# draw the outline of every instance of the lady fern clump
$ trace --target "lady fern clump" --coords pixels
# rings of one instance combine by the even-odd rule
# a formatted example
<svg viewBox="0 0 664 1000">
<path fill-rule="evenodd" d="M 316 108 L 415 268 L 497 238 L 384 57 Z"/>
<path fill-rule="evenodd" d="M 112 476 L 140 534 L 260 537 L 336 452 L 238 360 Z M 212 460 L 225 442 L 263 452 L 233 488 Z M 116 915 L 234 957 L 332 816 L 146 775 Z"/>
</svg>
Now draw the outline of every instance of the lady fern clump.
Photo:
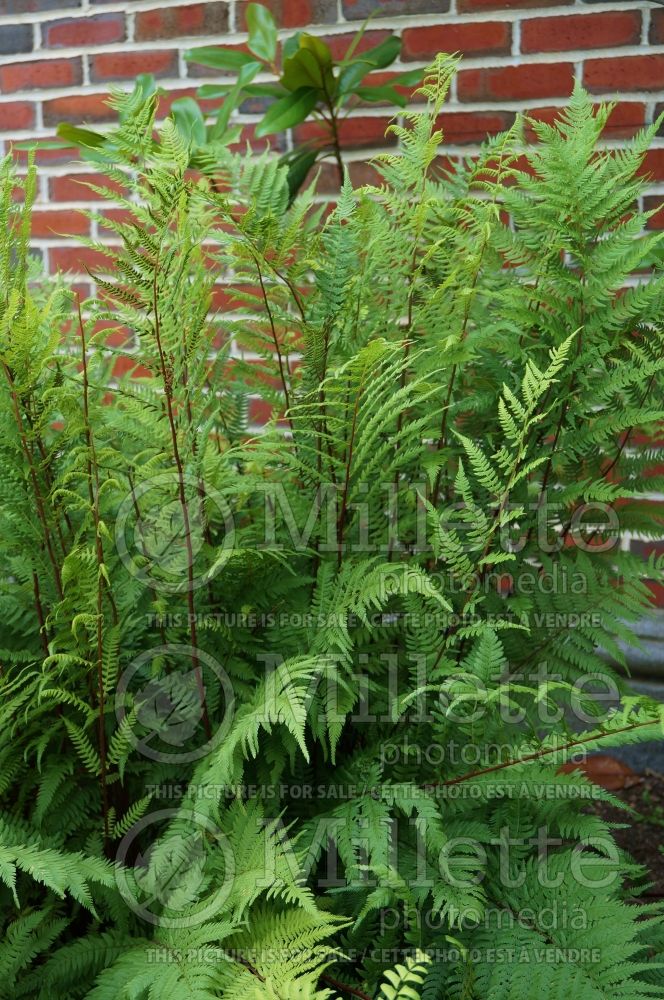
<svg viewBox="0 0 664 1000">
<path fill-rule="evenodd" d="M 520 123 L 453 170 L 439 167 L 440 119 L 455 63 L 440 56 L 421 88 L 427 105 L 393 125 L 400 148 L 375 160 L 376 185 L 354 190 L 348 179 L 327 215 L 309 187 L 291 203 L 285 168 L 266 156 L 258 160 L 227 153 L 212 179 L 189 176 L 190 149 L 170 120 L 153 144 L 155 101 L 113 97 L 121 122 L 112 140 L 121 162 L 107 171 L 124 211 L 102 221 L 115 240 L 96 247 L 108 263 L 94 274 L 98 296 L 82 302 L 60 282 L 51 290 L 35 285 L 28 251 L 35 168 L 20 182 L 8 158 L 1 175 L 2 577 L 0 888 L 4 942 L 0 949 L 0 996 L 57 1000 L 380 997 L 431 1000 L 532 1000 L 532 996 L 639 999 L 662 994 L 658 906 L 634 902 L 646 873 L 615 846 L 609 826 L 586 805 L 607 794 L 561 764 L 588 751 L 661 736 L 661 708 L 631 694 L 618 665 L 664 569 L 661 558 L 644 563 L 620 544 L 627 531 L 655 538 L 662 529 L 647 495 L 662 488 L 653 440 L 662 419 L 662 275 L 652 268 L 659 235 L 644 234 L 640 167 L 656 125 L 618 151 L 600 145 L 609 107 L 595 108 L 580 88 L 556 125 L 531 124 L 539 141 L 523 151 Z"/>
</svg>

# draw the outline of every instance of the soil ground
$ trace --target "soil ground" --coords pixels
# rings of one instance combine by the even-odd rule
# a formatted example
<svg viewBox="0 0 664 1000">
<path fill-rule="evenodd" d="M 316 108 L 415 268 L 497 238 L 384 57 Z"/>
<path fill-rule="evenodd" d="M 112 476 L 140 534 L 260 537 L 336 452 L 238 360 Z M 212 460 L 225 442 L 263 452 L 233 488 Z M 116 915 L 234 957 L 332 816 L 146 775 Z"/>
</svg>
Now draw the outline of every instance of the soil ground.
<svg viewBox="0 0 664 1000">
<path fill-rule="evenodd" d="M 664 854 L 660 848 L 664 843 L 664 774 L 646 771 L 637 782 L 627 787 L 611 792 L 636 811 L 637 815 L 632 815 L 609 803 L 599 802 L 593 807 L 606 821 L 629 824 L 629 828 L 614 831 L 615 838 L 619 846 L 626 851 L 639 863 L 645 866 L 650 872 L 650 880 L 654 883 L 645 895 L 652 897 L 664 898 Z"/>
</svg>

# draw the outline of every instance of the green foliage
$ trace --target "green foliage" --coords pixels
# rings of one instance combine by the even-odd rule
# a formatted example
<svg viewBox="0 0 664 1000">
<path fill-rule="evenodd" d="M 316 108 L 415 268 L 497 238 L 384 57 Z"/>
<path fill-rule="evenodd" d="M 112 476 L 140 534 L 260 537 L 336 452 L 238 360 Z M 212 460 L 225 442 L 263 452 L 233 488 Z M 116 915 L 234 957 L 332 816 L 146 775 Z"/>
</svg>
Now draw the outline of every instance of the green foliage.
<svg viewBox="0 0 664 1000">
<path fill-rule="evenodd" d="M 394 126 L 401 146 L 376 161 L 380 184 L 355 190 L 346 179 L 335 207 L 325 218 L 310 188 L 292 200 L 286 165 L 227 152 L 212 182 L 189 177 L 192 149 L 204 137 L 193 105 L 181 105 L 154 136 L 154 94 L 114 95 L 120 119 L 104 170 L 122 190 L 120 219 L 97 218 L 116 238 L 102 246 L 94 298 L 81 303 L 59 282 L 51 290 L 35 283 L 28 250 L 35 168 L 21 181 L 7 158 L 0 173 L 0 448 L 2 460 L 0 715 L 0 997 L 46 1000 L 240 1000 L 330 1000 L 349 995 L 397 1000 L 532 1000 L 532 996 L 638 1000 L 661 995 L 661 918 L 657 906 L 634 903 L 645 873 L 614 845 L 611 829 L 586 805 L 601 793 L 579 771 L 560 770 L 576 754 L 661 736 L 662 707 L 631 694 L 618 668 L 664 564 L 642 561 L 619 545 L 625 530 L 654 537 L 662 530 L 647 494 L 661 489 L 656 449 L 641 446 L 661 425 L 663 276 L 643 273 L 662 236 L 643 232 L 641 164 L 656 125 L 617 152 L 600 143 L 607 113 L 578 88 L 556 126 L 533 125 L 540 141 L 523 153 L 518 125 L 452 171 L 438 166 L 442 107 L 456 63 L 439 56 L 424 79 L 422 107 Z M 301 38 L 284 60 L 293 94 L 327 72 L 324 50 Z M 258 7 L 250 8 L 251 56 L 220 54 L 232 71 L 276 56 L 273 22 Z"/>
<path fill-rule="evenodd" d="M 257 137 L 271 136 L 310 119 L 318 126 L 316 136 L 283 155 L 280 161 L 288 166 L 287 178 L 291 198 L 299 190 L 312 167 L 320 160 L 334 156 L 343 182 L 343 122 L 350 110 L 362 103 L 379 103 L 403 109 L 407 101 L 404 90 L 422 82 L 422 72 L 418 69 L 394 74 L 388 83 L 376 83 L 373 73 L 387 69 L 401 54 L 401 39 L 393 34 L 378 45 L 358 52 L 367 24 L 357 32 L 341 59 L 336 59 L 325 41 L 302 31 L 280 42 L 271 12 L 260 3 L 247 4 L 248 52 L 221 46 L 205 46 L 186 51 L 185 59 L 234 78 L 200 86 L 197 96 L 206 102 L 222 100 L 208 114 L 193 97 L 178 98 L 172 102 L 170 116 L 189 147 L 190 165 L 214 177 L 226 159 L 226 148 L 240 137 L 241 127 L 230 123 L 233 112 L 249 99 L 270 101 L 255 131 Z M 68 144 L 76 146 L 85 158 L 103 162 L 118 162 L 115 131 L 105 134 L 60 122 L 56 134 Z M 140 102 L 157 91 L 154 77 L 144 74 L 137 79 L 133 97 Z M 121 106 L 125 118 L 128 106 L 126 102 Z"/>
</svg>

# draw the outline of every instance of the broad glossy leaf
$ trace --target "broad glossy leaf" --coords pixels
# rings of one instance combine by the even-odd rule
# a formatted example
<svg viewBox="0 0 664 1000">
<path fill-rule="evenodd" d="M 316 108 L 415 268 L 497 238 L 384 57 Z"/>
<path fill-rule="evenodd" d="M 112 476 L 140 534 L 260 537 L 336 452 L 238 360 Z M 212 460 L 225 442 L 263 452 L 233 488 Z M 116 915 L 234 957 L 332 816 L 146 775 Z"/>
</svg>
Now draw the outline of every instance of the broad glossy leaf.
<svg viewBox="0 0 664 1000">
<path fill-rule="evenodd" d="M 301 48 L 295 55 L 285 61 L 280 81 L 286 89 L 293 92 L 304 87 L 310 87 L 322 89 L 324 80 L 323 69 L 311 51 Z"/>
<path fill-rule="evenodd" d="M 287 181 L 289 189 L 289 195 L 291 201 L 297 194 L 305 180 L 308 173 L 316 161 L 318 153 L 318 149 L 303 148 L 286 160 L 288 164 Z"/>
<path fill-rule="evenodd" d="M 282 44 L 282 59 L 285 60 L 292 57 L 298 50 L 300 46 L 300 38 L 303 32 L 299 31 L 287 39 Z"/>
<path fill-rule="evenodd" d="M 346 93 L 353 91 L 372 70 L 388 67 L 397 57 L 401 49 L 401 39 L 397 36 L 393 35 L 377 46 L 363 53 L 348 63 L 343 63 L 339 78 L 339 93 Z"/>
<path fill-rule="evenodd" d="M 190 97 L 184 97 L 173 101 L 171 108 L 171 113 L 180 134 L 194 147 L 203 145 L 206 140 L 206 128 L 204 115 L 196 101 Z"/>
<path fill-rule="evenodd" d="M 184 57 L 187 61 L 213 68 L 223 70 L 237 71 L 247 64 L 256 61 L 251 53 L 247 53 L 240 50 L 213 46 L 204 46 L 188 50 L 184 53 Z"/>
<path fill-rule="evenodd" d="M 237 84 L 228 94 L 217 111 L 215 123 L 208 128 L 208 140 L 213 141 L 220 140 L 224 135 L 228 128 L 231 114 L 238 104 L 240 99 L 241 88 Z"/>
<path fill-rule="evenodd" d="M 365 62 L 367 62 L 378 68 L 384 68 L 392 64 L 399 55 L 401 50 L 401 40 L 399 36 L 391 35 L 377 46 L 362 53 L 358 58 Z"/>
<path fill-rule="evenodd" d="M 338 78 L 338 93 L 343 94 L 352 93 L 361 82 L 375 67 L 361 60 L 359 60 L 346 65 L 341 71 Z"/>
<path fill-rule="evenodd" d="M 332 53 L 328 45 L 321 39 L 316 36 L 306 33 L 301 33 L 299 43 L 300 49 L 311 52 L 315 56 L 316 60 L 321 67 L 331 67 L 333 63 Z"/>
<path fill-rule="evenodd" d="M 68 143 L 77 147 L 83 146 L 92 149 L 101 148 L 106 144 L 107 140 L 105 136 L 90 130 L 78 127 L 66 122 L 58 123 L 56 130 L 56 134 Z"/>
<path fill-rule="evenodd" d="M 270 96 L 279 98 L 284 96 L 288 93 L 280 84 L 262 83 L 256 83 L 244 87 L 244 93 L 253 96 Z"/>
<path fill-rule="evenodd" d="M 397 75 L 390 80 L 390 85 L 409 86 L 413 86 L 422 81 L 425 73 L 425 69 L 414 69 Z"/>
<path fill-rule="evenodd" d="M 363 100 L 369 102 L 377 102 L 388 101 L 401 107 L 405 107 L 407 103 L 407 97 L 397 91 L 394 87 L 387 85 L 382 86 L 366 87 L 359 87 L 355 89 L 354 93 Z"/>
<path fill-rule="evenodd" d="M 278 132 L 304 121 L 316 105 L 318 98 L 318 93 L 316 89 L 308 87 L 302 87 L 277 101 L 270 107 L 256 129 L 256 136 L 259 137 Z"/>
<path fill-rule="evenodd" d="M 273 18 L 268 9 L 261 4 L 251 3 L 247 6 L 246 18 L 249 35 L 248 46 L 253 53 L 265 61 L 272 62 L 276 54 L 277 36 L 277 29 Z"/>
</svg>

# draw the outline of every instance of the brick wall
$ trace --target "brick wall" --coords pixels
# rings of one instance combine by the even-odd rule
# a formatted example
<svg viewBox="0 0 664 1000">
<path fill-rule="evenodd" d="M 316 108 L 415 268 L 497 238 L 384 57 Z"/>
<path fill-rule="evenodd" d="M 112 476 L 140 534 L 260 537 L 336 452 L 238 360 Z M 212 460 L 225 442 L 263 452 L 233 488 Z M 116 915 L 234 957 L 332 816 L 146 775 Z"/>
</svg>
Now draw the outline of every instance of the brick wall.
<svg viewBox="0 0 664 1000">
<path fill-rule="evenodd" d="M 462 52 L 464 59 L 443 121 L 448 156 L 470 153 L 485 134 L 508 127 L 517 111 L 526 109 L 548 118 L 565 102 L 576 76 L 595 95 L 619 101 L 609 125 L 608 142 L 617 144 L 664 110 L 664 8 L 650 3 L 567 0 L 339 0 L 270 0 L 271 8 L 284 31 L 304 26 L 326 37 L 339 53 L 365 16 L 381 7 L 368 32 L 370 42 L 380 41 L 389 29 L 403 34 L 403 69 L 425 64 L 439 50 Z M 0 0 L 0 144 L 6 151 L 11 141 L 50 136 L 59 120 L 102 124 L 113 116 L 103 104 L 110 82 L 130 82 L 138 72 L 152 72 L 173 96 L 193 95 L 197 86 L 215 77 L 211 71 L 185 63 L 182 52 L 193 44 L 243 42 L 245 0 L 210 0 L 188 4 L 173 0 L 45 0 Z M 94 252 L 79 248 L 66 234 L 106 235 L 74 211 L 95 198 L 79 181 L 97 179 L 90 165 L 73 163 L 66 152 L 50 150 L 40 153 L 40 189 L 35 221 L 35 244 L 49 269 L 68 269 L 83 292 L 89 291 L 82 263 L 94 263 Z M 387 119 L 381 107 L 359 109 L 346 125 L 344 139 L 353 171 L 361 178 L 363 161 L 382 144 Z M 652 177 L 645 207 L 654 207 L 664 202 L 664 134 L 656 143 L 645 164 Z M 249 106 L 240 117 L 251 140 L 253 117 Z M 664 210 L 651 219 L 651 226 L 664 228 Z"/>
<path fill-rule="evenodd" d="M 576 76 L 597 96 L 619 99 L 609 130 L 610 141 L 618 143 L 664 109 L 664 10 L 651 3 L 536 0 L 363 0 L 269 0 L 276 17 L 285 30 L 306 26 L 325 36 L 339 52 L 367 14 L 381 8 L 370 27 L 369 40 L 378 42 L 388 29 L 403 34 L 403 69 L 425 64 L 439 49 L 463 53 L 463 67 L 455 83 L 444 124 L 449 155 L 471 151 L 484 134 L 508 127 L 516 111 L 527 109 L 547 117 L 565 101 Z M 215 0 L 193 3 L 146 0 L 0 0 L 0 146 L 37 136 L 49 137 L 60 120 L 101 124 L 112 116 L 104 104 L 110 82 L 130 81 L 138 72 L 152 72 L 174 97 L 191 93 L 214 72 L 185 62 L 181 53 L 190 45 L 235 41 L 243 43 L 245 0 Z M 35 242 L 51 271 L 58 267 L 81 273 L 85 254 L 70 244 L 65 234 L 88 232 L 88 222 L 71 211 L 92 198 L 78 180 L 90 179 L 91 166 L 71 162 L 66 152 L 51 150 L 41 153 L 39 204 L 35 219 Z M 357 175 L 370 151 L 382 146 L 386 112 L 376 106 L 357 111 L 346 124 L 344 140 Z M 652 151 L 646 163 L 654 181 L 646 203 L 653 206 L 664 191 L 664 136 Z M 251 139 L 251 107 L 240 116 Z M 651 224 L 664 227 L 664 211 Z"/>
</svg>

